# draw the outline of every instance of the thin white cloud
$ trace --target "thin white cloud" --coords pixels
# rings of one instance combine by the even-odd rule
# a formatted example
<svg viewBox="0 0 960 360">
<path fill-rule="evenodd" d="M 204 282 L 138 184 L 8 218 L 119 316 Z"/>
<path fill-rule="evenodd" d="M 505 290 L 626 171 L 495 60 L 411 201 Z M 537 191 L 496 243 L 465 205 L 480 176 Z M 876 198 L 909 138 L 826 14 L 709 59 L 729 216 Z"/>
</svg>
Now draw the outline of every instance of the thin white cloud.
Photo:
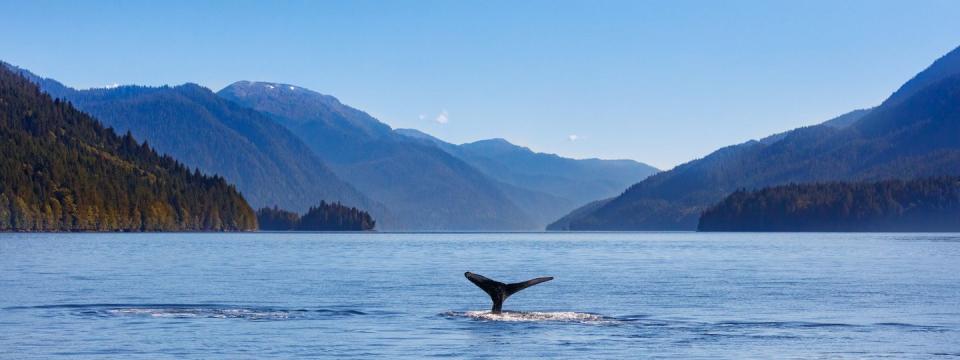
<svg viewBox="0 0 960 360">
<path fill-rule="evenodd" d="M 449 121 L 448 115 L 449 115 L 446 109 L 443 109 L 440 114 L 438 114 L 434 120 L 438 123 L 441 124 L 447 124 Z"/>
<path fill-rule="evenodd" d="M 423 114 L 421 114 L 418 116 L 419 120 L 425 120 L 426 118 L 427 117 Z"/>
<path fill-rule="evenodd" d="M 579 138 L 579 136 L 575 134 L 568 135 L 568 140 L 572 142 L 577 141 Z"/>
<path fill-rule="evenodd" d="M 116 88 L 120 86 L 118 83 L 111 83 L 113 84 L 105 85 L 104 88 L 108 89 L 112 89 Z"/>
</svg>

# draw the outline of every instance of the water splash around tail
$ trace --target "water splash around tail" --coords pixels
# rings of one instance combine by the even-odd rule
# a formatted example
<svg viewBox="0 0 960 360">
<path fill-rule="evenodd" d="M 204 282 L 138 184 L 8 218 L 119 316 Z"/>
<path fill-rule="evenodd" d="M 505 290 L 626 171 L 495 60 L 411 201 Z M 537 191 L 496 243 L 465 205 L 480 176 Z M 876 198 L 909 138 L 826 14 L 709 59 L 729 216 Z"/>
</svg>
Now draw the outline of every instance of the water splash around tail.
<svg viewBox="0 0 960 360">
<path fill-rule="evenodd" d="M 493 313 L 489 311 L 476 311 L 454 312 L 453 311 L 442 314 L 448 317 L 458 317 L 486 321 L 513 322 L 562 322 L 594 324 L 611 323 L 617 322 L 615 319 L 596 314 L 576 312 L 539 312 L 535 311 L 529 312 L 507 311 L 499 313 Z"/>
</svg>

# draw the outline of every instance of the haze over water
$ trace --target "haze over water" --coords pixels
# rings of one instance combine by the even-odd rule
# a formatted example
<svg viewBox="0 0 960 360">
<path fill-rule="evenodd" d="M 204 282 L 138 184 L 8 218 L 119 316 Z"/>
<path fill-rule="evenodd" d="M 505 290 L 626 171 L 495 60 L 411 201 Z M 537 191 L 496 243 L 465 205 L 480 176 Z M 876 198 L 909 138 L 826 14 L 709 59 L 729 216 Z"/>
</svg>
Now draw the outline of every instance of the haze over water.
<svg viewBox="0 0 960 360">
<path fill-rule="evenodd" d="M 0 358 L 218 358 L 361 357 L 408 358 L 431 357 L 531 358 L 535 357 L 596 358 L 672 357 L 677 358 L 925 358 L 960 355 L 960 234 L 716 234 L 688 233 L 354 234 L 296 233 L 196 234 L 4 234 L 0 235 Z M 557 279 L 519 292 L 505 302 L 506 315 L 489 316 L 489 297 L 462 277 L 469 270 L 507 283 L 549 274 Z"/>
</svg>

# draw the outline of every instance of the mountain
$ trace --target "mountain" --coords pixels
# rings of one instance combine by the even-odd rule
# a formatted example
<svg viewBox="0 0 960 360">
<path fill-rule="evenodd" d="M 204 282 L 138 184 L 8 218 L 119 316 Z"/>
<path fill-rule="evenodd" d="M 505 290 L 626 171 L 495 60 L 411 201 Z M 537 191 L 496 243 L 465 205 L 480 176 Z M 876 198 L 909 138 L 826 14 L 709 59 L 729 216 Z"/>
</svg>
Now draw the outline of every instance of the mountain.
<svg viewBox="0 0 960 360">
<path fill-rule="evenodd" d="M 717 204 L 707 209 L 700 218 L 698 231 L 806 231 L 835 232 L 842 231 L 923 232 L 938 231 L 953 232 L 960 231 L 960 177 L 940 177 L 908 180 L 890 180 L 878 182 L 836 182 L 781 185 L 756 191 L 736 191 Z"/>
<path fill-rule="evenodd" d="M 399 226 L 382 228 L 410 230 L 534 230 L 543 227 L 505 193 L 510 190 L 463 161 L 431 144 L 426 144 L 396 133 L 389 127 L 366 113 L 343 104 L 336 98 L 293 85 L 273 83 L 239 81 L 217 92 L 223 98 L 267 114 L 298 136 L 339 174 L 365 194 L 384 204 L 396 218 Z"/>
<path fill-rule="evenodd" d="M 240 194 L 220 176 L 209 177 L 188 169 L 169 156 L 161 156 L 145 143 L 138 143 L 132 135 L 118 136 L 111 130 L 67 103 L 43 93 L 35 84 L 4 66 L 0 66 L 0 231 L 145 231 L 252 230 L 256 228 L 254 213 Z"/>
<path fill-rule="evenodd" d="M 188 84 L 172 87 L 123 86 L 112 88 L 77 90 L 50 79 L 41 78 L 23 69 L 15 69 L 40 85 L 43 90 L 54 96 L 68 100 L 78 108 L 96 117 L 106 125 L 123 132 L 130 131 L 135 137 L 147 140 L 159 152 L 168 154 L 189 166 L 198 168 L 207 173 L 219 174 L 236 185 L 254 207 L 277 206 L 303 212 L 320 201 L 337 201 L 369 210 L 384 218 L 382 206 L 370 200 L 341 179 L 297 137 L 265 115 L 223 99 L 207 89 L 195 84 Z"/>
<path fill-rule="evenodd" d="M 960 174 L 960 52 L 957 48 L 908 82 L 878 107 L 854 114 L 850 119 L 797 129 L 758 141 L 752 141 L 723 148 L 701 159 L 694 160 L 653 176 L 628 188 L 625 192 L 591 211 L 578 211 L 580 215 L 551 225 L 551 230 L 694 230 L 701 213 L 710 205 L 739 189 L 753 189 L 796 182 L 853 181 L 874 181 L 888 179 Z"/>
<path fill-rule="evenodd" d="M 631 160 L 571 159 L 552 154 L 534 152 L 528 148 L 515 145 L 503 139 L 492 139 L 457 145 L 451 144 L 414 129 L 396 129 L 398 133 L 435 144 L 441 149 L 461 159 L 493 179 L 509 185 L 546 195 L 539 203 L 529 200 L 517 202 L 531 205 L 529 212 L 547 216 L 547 222 L 567 213 L 576 207 L 598 198 L 607 198 L 618 194 L 628 186 L 657 172 L 657 168 Z"/>
</svg>

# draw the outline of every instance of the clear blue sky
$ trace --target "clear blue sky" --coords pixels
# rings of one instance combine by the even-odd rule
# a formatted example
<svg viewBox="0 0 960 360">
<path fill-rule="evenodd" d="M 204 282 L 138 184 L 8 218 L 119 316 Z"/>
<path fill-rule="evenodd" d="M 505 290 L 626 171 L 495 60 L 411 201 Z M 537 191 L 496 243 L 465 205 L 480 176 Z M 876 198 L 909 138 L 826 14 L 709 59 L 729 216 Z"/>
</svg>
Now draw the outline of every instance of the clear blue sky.
<svg viewBox="0 0 960 360">
<path fill-rule="evenodd" d="M 216 90 L 238 79 L 292 83 L 335 96 L 393 126 L 417 128 L 456 143 L 499 136 L 534 149 L 574 157 L 633 158 L 665 169 L 708 153 L 719 147 L 824 120 L 847 111 L 877 104 L 911 76 L 960 43 L 960 1 L 475 1 L 306 1 L 218 2 L 62 1 L 0 1 L 0 58 L 78 88 L 120 83 L 154 85 L 195 82 Z"/>
</svg>

